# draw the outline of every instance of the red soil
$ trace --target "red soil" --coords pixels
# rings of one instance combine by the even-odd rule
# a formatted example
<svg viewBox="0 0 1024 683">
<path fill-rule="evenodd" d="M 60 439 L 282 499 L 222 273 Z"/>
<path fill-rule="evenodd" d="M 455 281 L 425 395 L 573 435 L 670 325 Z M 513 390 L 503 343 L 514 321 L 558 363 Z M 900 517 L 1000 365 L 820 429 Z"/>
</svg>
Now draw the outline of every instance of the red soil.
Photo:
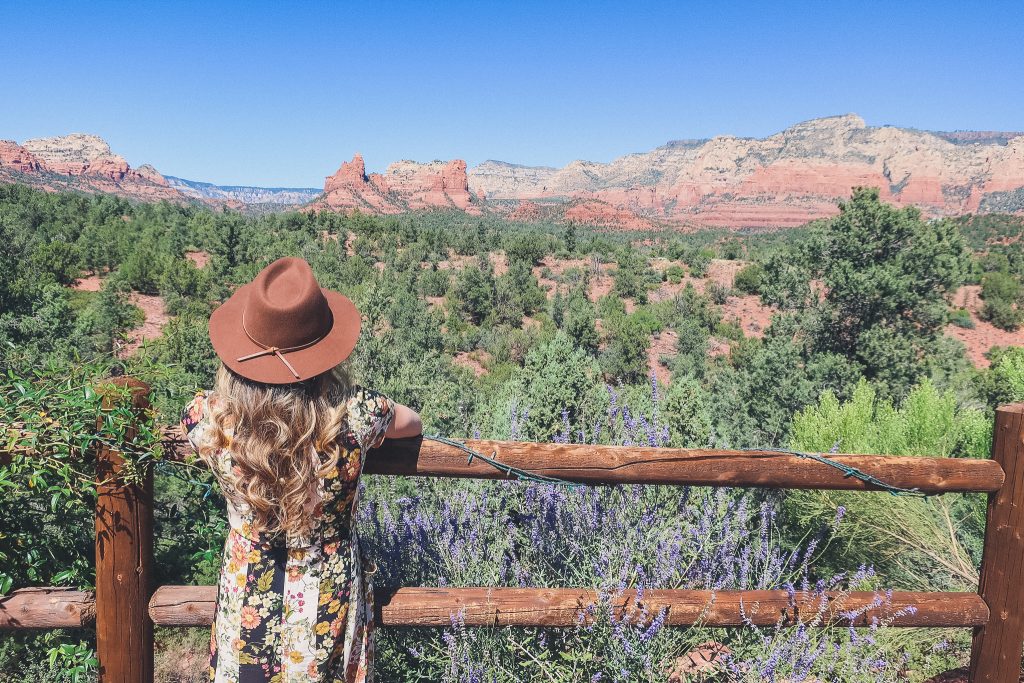
<svg viewBox="0 0 1024 683">
<path fill-rule="evenodd" d="M 490 360 L 490 355 L 486 352 L 482 350 L 476 350 L 471 352 L 461 352 L 455 355 L 453 359 L 454 364 L 469 368 L 477 378 L 488 373 L 484 364 Z"/>
<path fill-rule="evenodd" d="M 975 328 L 969 329 L 948 325 L 945 329 L 945 334 L 965 344 L 968 357 L 977 368 L 987 368 L 991 362 L 984 356 L 993 346 L 1024 346 L 1024 328 L 1013 331 L 1002 330 L 985 321 L 981 320 L 978 314 L 983 305 L 980 295 L 980 285 L 962 286 L 953 297 L 953 305 L 959 308 L 966 308 L 970 313 Z"/>
<path fill-rule="evenodd" d="M 200 269 L 204 268 L 209 262 L 211 257 L 210 254 L 204 251 L 191 251 L 185 253 L 185 257 L 194 263 Z"/>
<path fill-rule="evenodd" d="M 672 330 L 665 330 L 652 336 L 650 345 L 648 349 L 648 358 L 649 372 L 654 374 L 661 385 L 667 386 L 671 380 L 671 371 L 660 362 L 662 357 L 669 359 L 677 355 L 677 348 L 678 334 Z"/>
<path fill-rule="evenodd" d="M 747 337 L 762 337 L 765 329 L 770 323 L 774 311 L 770 308 L 761 304 L 759 295 L 730 296 L 726 303 L 721 307 L 724 321 L 738 322 Z"/>
<path fill-rule="evenodd" d="M 91 275 L 78 279 L 71 287 L 76 290 L 90 292 L 96 292 L 100 290 L 102 281 L 99 275 Z"/>
<path fill-rule="evenodd" d="M 145 318 L 141 326 L 129 331 L 127 342 L 119 349 L 118 356 L 123 357 L 131 355 L 146 341 L 159 338 L 163 327 L 171 317 L 167 314 L 163 299 L 159 296 L 142 294 L 133 292 L 129 295 L 130 302 L 143 310 Z"/>
</svg>

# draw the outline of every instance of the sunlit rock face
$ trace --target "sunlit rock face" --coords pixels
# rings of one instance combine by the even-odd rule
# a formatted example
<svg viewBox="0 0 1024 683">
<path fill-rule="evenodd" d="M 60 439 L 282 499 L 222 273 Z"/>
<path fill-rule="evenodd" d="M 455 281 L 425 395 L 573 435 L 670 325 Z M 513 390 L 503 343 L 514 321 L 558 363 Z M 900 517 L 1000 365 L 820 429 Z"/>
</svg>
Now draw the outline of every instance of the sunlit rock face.
<svg viewBox="0 0 1024 683">
<path fill-rule="evenodd" d="M 763 139 L 722 136 L 706 140 L 675 141 L 651 151 L 624 156 L 609 163 L 575 161 L 562 168 L 532 167 L 489 161 L 468 170 L 470 191 L 493 201 L 589 200 L 581 217 L 588 222 L 622 223 L 623 211 L 636 218 L 671 224 L 722 227 L 788 227 L 837 213 L 837 201 L 849 196 L 853 187 L 866 185 L 880 188 L 883 199 L 894 204 L 919 206 L 927 217 L 991 210 L 1024 211 L 1024 135 L 1015 132 L 939 133 L 892 127 L 871 127 L 855 114 L 806 121 Z"/>
</svg>

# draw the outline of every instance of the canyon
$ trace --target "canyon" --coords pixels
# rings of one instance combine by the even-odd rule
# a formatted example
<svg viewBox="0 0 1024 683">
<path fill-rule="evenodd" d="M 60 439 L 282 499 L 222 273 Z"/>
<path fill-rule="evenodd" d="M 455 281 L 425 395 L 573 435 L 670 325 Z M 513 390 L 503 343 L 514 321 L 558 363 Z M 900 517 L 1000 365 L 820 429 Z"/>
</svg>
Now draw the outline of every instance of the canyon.
<svg viewBox="0 0 1024 683">
<path fill-rule="evenodd" d="M 786 228 L 837 214 L 839 202 L 856 186 L 877 186 L 884 200 L 898 206 L 917 206 L 927 218 L 989 212 L 1024 213 L 1024 133 L 992 131 L 935 132 L 891 126 L 869 126 L 855 113 L 810 120 L 763 138 L 720 136 L 708 139 L 672 141 L 653 150 L 626 155 L 606 163 L 576 160 L 560 168 L 487 161 L 470 168 L 460 159 L 423 163 L 405 160 L 390 164 L 383 173 L 368 173 L 362 156 L 358 153 L 325 178 L 323 189 L 222 186 L 165 176 L 149 165 L 133 168 L 100 137 L 82 134 L 28 140 L 20 144 L 0 140 L 0 183 L 20 182 L 51 191 L 70 190 L 111 193 L 142 201 L 194 202 L 252 212 L 294 209 L 385 214 L 430 210 L 455 210 L 475 215 L 487 213 L 515 221 L 568 221 L 627 230 L 722 228 L 737 229 Z"/>
</svg>

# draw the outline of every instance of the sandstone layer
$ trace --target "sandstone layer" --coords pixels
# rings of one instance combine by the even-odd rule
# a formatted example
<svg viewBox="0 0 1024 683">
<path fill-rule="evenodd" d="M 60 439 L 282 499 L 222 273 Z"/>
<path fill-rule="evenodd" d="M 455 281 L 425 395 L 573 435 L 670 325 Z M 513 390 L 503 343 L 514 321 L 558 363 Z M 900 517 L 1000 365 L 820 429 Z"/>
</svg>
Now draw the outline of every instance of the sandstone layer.
<svg viewBox="0 0 1024 683">
<path fill-rule="evenodd" d="M 0 182 L 19 182 L 50 191 L 74 190 L 92 193 L 107 193 L 145 201 L 169 200 L 177 202 L 184 201 L 185 197 L 170 186 L 164 177 L 152 166 L 146 165 L 134 170 L 123 157 L 114 153 L 103 139 L 93 135 L 72 134 L 65 136 L 32 139 L 20 144 L 6 140 L 0 141 Z"/>
<path fill-rule="evenodd" d="M 391 214 L 424 209 L 456 209 L 475 214 L 481 213 L 479 204 L 470 192 L 465 161 L 459 160 L 425 163 L 402 161 L 391 164 L 383 174 L 373 173 L 367 175 L 363 157 L 357 153 L 351 161 L 343 163 L 333 175 L 326 178 L 323 195 L 309 206 L 314 210 L 348 211 L 357 210 L 373 213 Z"/>
<path fill-rule="evenodd" d="M 899 205 L 916 205 L 929 217 L 988 211 L 1024 211 L 1024 134 L 992 132 L 937 133 L 893 127 L 868 127 L 860 117 L 852 114 L 807 121 L 763 139 L 722 136 L 711 139 L 674 141 L 649 152 L 628 155 L 607 163 L 575 161 L 562 168 L 528 167 L 489 160 L 469 170 L 470 190 L 492 202 L 568 202 L 569 209 L 587 199 L 580 220 L 633 227 L 623 220 L 623 211 L 634 218 L 663 224 L 738 228 L 794 226 L 837 213 L 837 201 L 848 196 L 854 186 L 878 186 L 884 200 Z"/>
</svg>

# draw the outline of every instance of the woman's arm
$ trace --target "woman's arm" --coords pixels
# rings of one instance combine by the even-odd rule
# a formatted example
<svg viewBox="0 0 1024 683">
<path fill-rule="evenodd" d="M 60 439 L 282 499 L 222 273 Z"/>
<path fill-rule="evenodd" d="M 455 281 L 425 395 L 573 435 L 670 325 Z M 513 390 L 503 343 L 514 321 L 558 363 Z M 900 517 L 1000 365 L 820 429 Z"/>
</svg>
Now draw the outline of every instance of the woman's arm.
<svg viewBox="0 0 1024 683">
<path fill-rule="evenodd" d="M 397 439 L 417 436 L 422 433 L 422 425 L 420 417 L 418 413 L 406 406 L 395 403 L 394 406 L 395 415 L 384 435 L 387 438 Z"/>
</svg>

